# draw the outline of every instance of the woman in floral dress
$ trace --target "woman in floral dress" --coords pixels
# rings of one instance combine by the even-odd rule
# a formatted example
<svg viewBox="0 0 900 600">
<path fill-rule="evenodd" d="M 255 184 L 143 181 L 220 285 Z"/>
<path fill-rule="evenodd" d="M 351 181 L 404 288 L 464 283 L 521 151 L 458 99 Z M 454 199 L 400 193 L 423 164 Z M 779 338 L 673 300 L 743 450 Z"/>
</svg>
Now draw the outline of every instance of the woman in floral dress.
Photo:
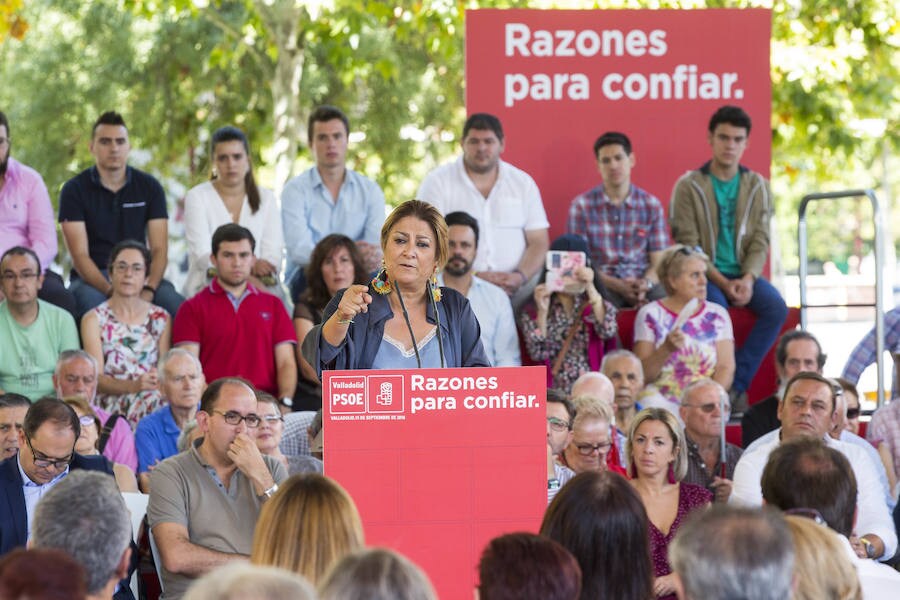
<svg viewBox="0 0 900 600">
<path fill-rule="evenodd" d="M 144 245 L 133 240 L 126 240 L 116 245 L 111 252 L 109 268 L 111 287 L 109 299 L 85 315 L 80 326 L 85 350 L 97 359 L 100 373 L 96 403 L 111 414 L 120 414 L 126 417 L 133 428 L 142 417 L 158 408 L 161 403 L 157 370 L 158 358 L 169 349 L 171 324 L 169 315 L 165 310 L 141 298 L 149 271 L 150 253 Z"/>
</svg>

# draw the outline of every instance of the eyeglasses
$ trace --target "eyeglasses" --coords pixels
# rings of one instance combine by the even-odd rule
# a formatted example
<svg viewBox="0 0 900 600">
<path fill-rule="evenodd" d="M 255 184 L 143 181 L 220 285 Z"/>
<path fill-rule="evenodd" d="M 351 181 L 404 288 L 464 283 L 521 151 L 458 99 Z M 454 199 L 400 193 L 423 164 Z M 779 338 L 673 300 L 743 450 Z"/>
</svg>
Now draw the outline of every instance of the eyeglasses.
<svg viewBox="0 0 900 600">
<path fill-rule="evenodd" d="M 19 280 L 27 281 L 30 279 L 34 279 L 38 277 L 39 273 L 28 271 L 16 274 L 12 272 L 4 272 L 0 277 L 3 281 L 8 282 L 13 282 Z"/>
<path fill-rule="evenodd" d="M 95 418 L 89 415 L 79 416 L 79 422 L 82 427 L 87 427 L 96 424 Z"/>
<path fill-rule="evenodd" d="M 130 271 L 136 273 L 143 273 L 145 270 L 145 265 L 141 263 L 136 263 L 130 264 L 123 262 L 118 262 L 113 265 L 113 271 L 124 272 Z"/>
<path fill-rule="evenodd" d="M 861 413 L 861 408 L 859 407 L 855 407 L 857 408 L 848 408 L 847 411 L 847 418 L 850 419 L 854 419 L 859 418 L 859 417 Z"/>
<path fill-rule="evenodd" d="M 225 422 L 230 425 L 237 426 L 244 420 L 249 428 L 254 428 L 258 427 L 261 421 L 260 417 L 253 413 L 246 415 L 242 415 L 235 411 L 221 412 L 223 411 L 211 410 L 212 413 L 222 416 Z"/>
<path fill-rule="evenodd" d="M 558 432 L 566 431 L 570 429 L 570 423 L 555 417 L 547 417 L 547 421 L 550 426 L 551 430 Z"/>
<path fill-rule="evenodd" d="M 54 459 L 49 457 L 43 453 L 35 450 L 30 440 L 26 435 L 26 442 L 33 456 L 33 462 L 36 467 L 43 468 L 61 469 L 66 467 L 71 463 L 74 458 L 74 446 L 71 454 L 67 457 L 60 459 Z"/>
<path fill-rule="evenodd" d="M 607 442 L 594 445 L 592 444 L 574 444 L 579 453 L 584 456 L 589 456 L 595 453 L 595 452 L 599 453 L 603 451 L 608 450 L 611 446 L 611 442 Z"/>
<path fill-rule="evenodd" d="M 790 515 L 802 517 L 810 519 L 819 524 L 827 527 L 827 523 L 819 511 L 815 509 L 799 507 L 790 509 L 784 511 L 785 515 Z"/>
<path fill-rule="evenodd" d="M 706 414 L 710 414 L 714 412 L 717 408 L 721 408 L 721 405 L 718 403 L 708 403 L 704 404 L 683 404 L 682 406 L 693 408 L 697 408 Z M 730 405 L 726 403 L 724 407 L 724 411 L 726 414 L 730 413 L 731 409 Z"/>
</svg>

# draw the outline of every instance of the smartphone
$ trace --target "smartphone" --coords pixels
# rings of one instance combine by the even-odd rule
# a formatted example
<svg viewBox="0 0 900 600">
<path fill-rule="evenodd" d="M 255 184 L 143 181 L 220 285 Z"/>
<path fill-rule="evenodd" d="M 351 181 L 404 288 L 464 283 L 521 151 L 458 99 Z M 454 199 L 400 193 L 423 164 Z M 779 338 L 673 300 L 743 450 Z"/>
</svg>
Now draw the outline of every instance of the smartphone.
<svg viewBox="0 0 900 600">
<path fill-rule="evenodd" d="M 583 293 L 586 288 L 585 283 L 578 280 L 575 274 L 576 269 L 586 266 L 586 253 L 579 251 L 551 251 L 547 252 L 545 265 L 547 270 L 546 285 L 553 292 L 564 292 L 572 294 Z"/>
</svg>

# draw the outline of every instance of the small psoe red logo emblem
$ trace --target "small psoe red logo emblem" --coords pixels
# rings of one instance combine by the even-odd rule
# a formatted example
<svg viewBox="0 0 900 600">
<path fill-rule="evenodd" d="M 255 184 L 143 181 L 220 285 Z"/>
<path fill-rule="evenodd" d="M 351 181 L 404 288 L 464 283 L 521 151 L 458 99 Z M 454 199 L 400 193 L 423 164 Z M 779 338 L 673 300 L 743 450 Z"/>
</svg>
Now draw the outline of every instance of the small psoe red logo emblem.
<svg viewBox="0 0 900 600">
<path fill-rule="evenodd" d="M 403 375 L 368 376 L 367 407 L 367 413 L 403 413 L 405 406 Z"/>
</svg>

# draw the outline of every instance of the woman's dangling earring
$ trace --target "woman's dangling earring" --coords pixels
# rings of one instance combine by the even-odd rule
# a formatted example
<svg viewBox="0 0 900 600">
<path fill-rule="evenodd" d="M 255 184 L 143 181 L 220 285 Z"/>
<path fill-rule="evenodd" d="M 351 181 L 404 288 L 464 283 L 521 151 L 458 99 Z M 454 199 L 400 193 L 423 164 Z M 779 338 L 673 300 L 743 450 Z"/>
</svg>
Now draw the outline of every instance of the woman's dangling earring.
<svg viewBox="0 0 900 600">
<path fill-rule="evenodd" d="M 381 295 L 385 295 L 392 292 L 393 288 L 386 272 L 386 268 L 382 260 L 382 266 L 380 271 L 376 275 L 371 282 L 371 286 L 375 292 Z"/>
<path fill-rule="evenodd" d="M 436 272 L 432 275 L 431 284 L 431 289 L 432 297 L 435 302 L 441 301 L 442 296 L 442 292 L 437 282 Z"/>
</svg>

